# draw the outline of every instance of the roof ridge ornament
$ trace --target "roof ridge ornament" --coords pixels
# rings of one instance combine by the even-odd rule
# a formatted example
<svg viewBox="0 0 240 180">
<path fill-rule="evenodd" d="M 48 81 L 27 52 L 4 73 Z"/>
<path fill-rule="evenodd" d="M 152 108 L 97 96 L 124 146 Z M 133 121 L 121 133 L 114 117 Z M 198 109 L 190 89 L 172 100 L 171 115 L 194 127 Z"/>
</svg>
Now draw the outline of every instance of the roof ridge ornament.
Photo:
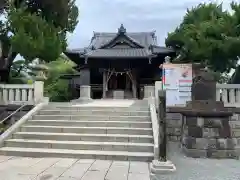
<svg viewBox="0 0 240 180">
<path fill-rule="evenodd" d="M 125 34 L 126 33 L 126 29 L 122 23 L 119 29 L 118 28 L 118 33 L 121 34 Z"/>
</svg>

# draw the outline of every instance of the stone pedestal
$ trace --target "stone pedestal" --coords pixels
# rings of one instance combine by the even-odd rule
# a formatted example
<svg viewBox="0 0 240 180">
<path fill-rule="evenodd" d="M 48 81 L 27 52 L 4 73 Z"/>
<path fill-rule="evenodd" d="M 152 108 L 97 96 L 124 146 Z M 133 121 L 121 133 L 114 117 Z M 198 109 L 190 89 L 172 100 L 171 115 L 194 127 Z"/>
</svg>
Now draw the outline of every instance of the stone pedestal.
<svg viewBox="0 0 240 180">
<path fill-rule="evenodd" d="M 119 90 L 115 90 L 114 92 L 113 90 L 113 99 L 124 99 L 124 91 Z"/>
<path fill-rule="evenodd" d="M 90 100 L 91 98 L 91 86 L 85 85 L 81 86 L 80 87 L 80 99 L 86 100 Z"/>
<path fill-rule="evenodd" d="M 71 102 L 78 102 L 87 101 L 91 101 L 92 100 L 91 97 L 91 86 L 86 85 L 82 85 L 81 87 L 80 85 L 80 95 L 79 99 L 74 100 Z"/>
<path fill-rule="evenodd" d="M 163 161 L 153 160 L 151 164 L 150 165 L 150 174 L 151 180 L 159 180 L 158 176 L 160 175 L 173 173 L 174 172 L 176 171 L 176 168 L 174 164 L 170 161 L 162 162 Z"/>
<path fill-rule="evenodd" d="M 237 143 L 231 136 L 231 131 L 229 123 L 230 116 L 201 116 L 203 117 L 197 116 L 186 116 L 185 114 L 184 119 L 183 131 L 182 142 L 182 149 L 185 155 L 196 158 L 237 158 L 237 153 L 235 149 Z"/>
<path fill-rule="evenodd" d="M 153 86 L 144 86 L 144 99 L 146 99 L 150 97 L 155 97 L 155 87 Z"/>
</svg>

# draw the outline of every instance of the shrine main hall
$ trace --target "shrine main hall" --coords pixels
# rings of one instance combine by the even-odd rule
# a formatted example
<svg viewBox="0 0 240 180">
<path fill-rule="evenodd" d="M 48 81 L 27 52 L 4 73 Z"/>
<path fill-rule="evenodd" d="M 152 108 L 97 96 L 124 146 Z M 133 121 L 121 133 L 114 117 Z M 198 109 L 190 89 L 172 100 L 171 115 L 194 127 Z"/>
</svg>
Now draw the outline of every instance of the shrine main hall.
<svg viewBox="0 0 240 180">
<path fill-rule="evenodd" d="M 140 99 L 144 98 L 144 92 L 148 88 L 154 86 L 155 81 L 160 81 L 162 71 L 159 67 L 164 61 L 166 57 L 173 57 L 177 54 L 171 49 L 166 47 L 158 46 L 156 31 L 148 32 L 128 32 L 122 24 L 117 31 L 112 33 L 100 32 L 94 32 L 88 47 L 75 49 L 69 49 L 65 52 L 65 55 L 78 65 L 74 68 L 79 71 L 79 75 L 69 76 L 71 91 L 76 92 L 75 98 L 90 99 L 88 98 L 97 99 L 105 98 L 122 99 Z"/>
</svg>

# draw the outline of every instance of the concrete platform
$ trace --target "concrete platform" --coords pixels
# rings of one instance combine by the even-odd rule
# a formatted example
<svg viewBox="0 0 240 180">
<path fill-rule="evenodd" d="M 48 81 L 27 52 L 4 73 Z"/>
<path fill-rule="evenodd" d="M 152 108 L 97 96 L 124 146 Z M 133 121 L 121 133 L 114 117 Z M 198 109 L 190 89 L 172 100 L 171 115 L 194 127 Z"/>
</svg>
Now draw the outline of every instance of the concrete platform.
<svg viewBox="0 0 240 180">
<path fill-rule="evenodd" d="M 0 156 L 0 174 L 1 180 L 135 180 L 139 179 L 144 180 L 150 180 L 149 173 L 149 164 L 144 162 L 115 161 L 102 160 L 84 159 L 72 159 L 50 158 L 24 158 L 4 156 Z"/>
</svg>

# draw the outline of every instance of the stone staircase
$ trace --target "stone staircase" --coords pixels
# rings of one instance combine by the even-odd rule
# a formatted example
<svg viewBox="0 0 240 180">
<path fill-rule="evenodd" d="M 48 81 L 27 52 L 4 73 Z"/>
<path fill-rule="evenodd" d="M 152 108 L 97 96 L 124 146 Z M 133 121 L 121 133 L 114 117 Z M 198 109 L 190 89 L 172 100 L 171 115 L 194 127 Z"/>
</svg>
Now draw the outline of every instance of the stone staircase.
<svg viewBox="0 0 240 180">
<path fill-rule="evenodd" d="M 0 150 L 0 154 L 14 156 L 47 157 L 88 158 L 101 159 L 149 161 L 153 160 L 153 144 L 152 127 L 149 110 L 147 105 L 134 105 L 130 107 L 85 107 L 73 106 L 70 104 L 62 104 L 50 104 L 46 106 L 24 124 L 21 126 L 20 131 L 13 134 L 12 138 L 5 141 L 4 146 Z"/>
</svg>

